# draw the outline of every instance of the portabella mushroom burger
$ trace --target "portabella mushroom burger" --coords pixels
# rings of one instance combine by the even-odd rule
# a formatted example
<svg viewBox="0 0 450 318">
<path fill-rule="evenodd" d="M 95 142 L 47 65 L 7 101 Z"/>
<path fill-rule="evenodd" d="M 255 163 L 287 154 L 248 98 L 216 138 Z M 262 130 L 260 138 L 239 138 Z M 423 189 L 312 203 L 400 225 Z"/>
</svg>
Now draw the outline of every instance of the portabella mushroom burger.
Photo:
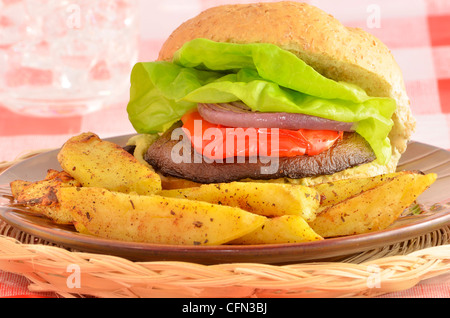
<svg viewBox="0 0 450 318">
<path fill-rule="evenodd" d="M 252 4 L 227 5 L 210 8 L 179 26 L 164 43 L 157 61 L 136 63 L 131 75 L 130 100 L 127 109 L 130 121 L 139 134 L 157 134 L 142 157 L 162 176 L 168 189 L 198 184 L 253 180 L 278 181 L 303 184 L 310 184 L 352 177 L 367 177 L 395 171 L 401 154 L 406 150 L 407 144 L 415 125 L 410 109 L 401 72 L 388 48 L 379 40 L 361 29 L 345 27 L 332 16 L 311 5 L 294 2 L 276 2 Z"/>
</svg>

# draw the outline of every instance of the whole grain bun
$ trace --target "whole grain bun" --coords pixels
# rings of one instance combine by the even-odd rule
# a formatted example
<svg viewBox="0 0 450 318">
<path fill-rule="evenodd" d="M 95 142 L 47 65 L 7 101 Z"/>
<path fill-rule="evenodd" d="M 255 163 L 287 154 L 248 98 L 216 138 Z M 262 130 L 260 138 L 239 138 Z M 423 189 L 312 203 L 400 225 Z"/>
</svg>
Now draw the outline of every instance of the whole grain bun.
<svg viewBox="0 0 450 318">
<path fill-rule="evenodd" d="M 303 3 L 286 1 L 282 2 L 229 5 L 210 8 L 182 24 L 171 34 L 162 47 L 158 59 L 170 61 L 175 53 L 184 43 L 196 38 L 204 38 L 220 42 L 241 43 L 272 43 L 295 54 L 321 74 L 330 79 L 352 83 L 364 89 L 372 97 L 390 97 L 397 101 L 397 110 L 393 116 L 394 126 L 389 136 L 393 147 L 391 162 L 384 167 L 375 163 L 366 164 L 329 177 L 330 180 L 340 179 L 349 176 L 365 176 L 391 172 L 395 170 L 401 154 L 406 150 L 407 144 L 415 127 L 415 121 L 412 115 L 401 71 L 389 49 L 377 38 L 361 29 L 345 27 L 337 19 L 316 7 Z"/>
</svg>

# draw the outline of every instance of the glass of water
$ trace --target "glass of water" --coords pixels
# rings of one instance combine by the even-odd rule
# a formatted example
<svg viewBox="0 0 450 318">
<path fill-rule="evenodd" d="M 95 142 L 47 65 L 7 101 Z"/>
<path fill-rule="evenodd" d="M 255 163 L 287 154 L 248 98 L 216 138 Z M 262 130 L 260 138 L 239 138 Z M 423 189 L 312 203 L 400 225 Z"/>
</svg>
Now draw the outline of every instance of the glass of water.
<svg viewBox="0 0 450 318">
<path fill-rule="evenodd" d="M 70 116 L 79 115 L 98 110 L 111 101 L 116 101 L 128 92 L 130 72 L 138 57 L 138 5 L 136 0 L 0 0 L 0 104 L 22 114 L 47 117 L 52 116 Z"/>
</svg>

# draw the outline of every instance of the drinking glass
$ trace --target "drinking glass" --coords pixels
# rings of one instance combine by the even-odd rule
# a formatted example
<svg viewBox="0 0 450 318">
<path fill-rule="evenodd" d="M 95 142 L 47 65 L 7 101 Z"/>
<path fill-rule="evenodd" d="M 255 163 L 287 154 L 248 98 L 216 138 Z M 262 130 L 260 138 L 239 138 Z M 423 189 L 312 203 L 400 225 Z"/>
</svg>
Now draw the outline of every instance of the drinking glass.
<svg viewBox="0 0 450 318">
<path fill-rule="evenodd" d="M 138 57 L 138 9 L 136 0 L 0 0 L 0 104 L 22 114 L 38 116 L 70 116 L 79 115 L 98 110 L 128 93 L 130 72 Z"/>
</svg>

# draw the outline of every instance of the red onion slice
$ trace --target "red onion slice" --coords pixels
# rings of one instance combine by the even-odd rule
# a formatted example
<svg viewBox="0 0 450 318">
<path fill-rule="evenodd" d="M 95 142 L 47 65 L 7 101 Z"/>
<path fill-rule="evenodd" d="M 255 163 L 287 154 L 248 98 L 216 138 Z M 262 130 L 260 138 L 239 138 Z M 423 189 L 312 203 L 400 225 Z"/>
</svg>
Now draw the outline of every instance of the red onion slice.
<svg viewBox="0 0 450 318">
<path fill-rule="evenodd" d="M 257 112 L 251 111 L 244 103 L 223 103 L 219 104 L 205 103 L 198 103 L 198 111 L 202 118 L 211 123 L 231 127 L 252 128 L 274 128 L 294 130 L 302 129 L 321 130 L 344 131 L 354 131 L 353 127 L 353 123 L 341 122 L 304 114 L 279 112 L 269 113 Z"/>
</svg>

